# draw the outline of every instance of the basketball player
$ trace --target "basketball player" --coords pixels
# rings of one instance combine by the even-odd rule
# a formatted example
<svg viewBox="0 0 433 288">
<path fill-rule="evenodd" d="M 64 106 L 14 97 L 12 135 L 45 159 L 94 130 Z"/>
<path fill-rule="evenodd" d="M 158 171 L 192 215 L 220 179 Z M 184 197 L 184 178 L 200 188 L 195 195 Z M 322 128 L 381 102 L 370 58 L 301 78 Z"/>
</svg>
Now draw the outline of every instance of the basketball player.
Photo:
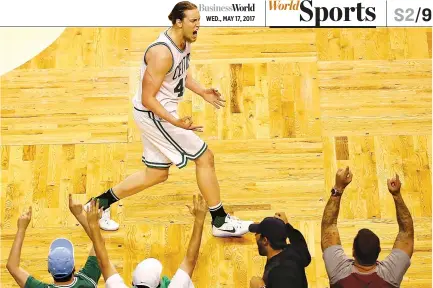
<svg viewBox="0 0 433 288">
<path fill-rule="evenodd" d="M 170 166 L 174 164 L 179 168 L 185 167 L 189 159 L 196 163 L 196 177 L 198 186 L 209 208 L 212 218 L 213 235 L 217 237 L 225 237 L 240 236 L 248 232 L 248 228 L 252 221 L 242 221 L 226 213 L 220 199 L 220 190 L 215 171 L 214 156 L 205 143 L 194 131 L 201 131 L 201 126 L 194 125 L 190 117 L 179 118 L 177 112 L 178 104 L 182 99 L 186 88 L 199 95 L 206 101 L 213 105 L 218 109 L 224 106 L 220 93 L 215 89 L 205 89 L 193 79 L 188 69 L 190 58 L 191 44 L 196 41 L 200 25 L 200 16 L 197 6 L 187 1 L 176 3 L 168 18 L 172 23 L 172 27 L 160 34 L 156 41 L 149 45 L 144 54 L 141 66 L 141 82 L 138 90 L 133 100 L 133 115 L 136 123 L 140 130 L 143 144 L 143 151 L 142 160 L 147 167 L 143 170 L 132 174 L 123 181 L 97 197 L 104 211 L 99 223 L 101 229 L 111 231 L 119 229 L 119 225 L 110 218 L 110 205 L 124 198 L 167 180 Z"/>
</svg>

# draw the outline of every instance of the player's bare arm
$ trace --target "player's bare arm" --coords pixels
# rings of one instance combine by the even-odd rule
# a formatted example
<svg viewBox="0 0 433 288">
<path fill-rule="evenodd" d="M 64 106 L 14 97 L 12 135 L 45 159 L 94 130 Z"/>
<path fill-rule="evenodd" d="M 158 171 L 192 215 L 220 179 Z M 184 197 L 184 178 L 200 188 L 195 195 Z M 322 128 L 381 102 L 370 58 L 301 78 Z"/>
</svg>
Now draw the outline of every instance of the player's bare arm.
<svg viewBox="0 0 433 288">
<path fill-rule="evenodd" d="M 217 89 L 212 88 L 206 89 L 201 86 L 198 82 L 193 79 L 192 74 L 190 70 L 188 70 L 185 84 L 186 88 L 199 95 L 206 101 L 218 109 L 221 107 L 224 107 L 225 100 L 222 97 L 220 93 Z"/>
<path fill-rule="evenodd" d="M 194 79 L 193 78 L 191 71 L 192 70 L 188 70 L 187 73 L 185 84 L 185 87 L 195 93 L 200 96 L 204 96 L 203 95 L 206 89 L 205 88 L 201 86 L 201 84 Z"/>
<path fill-rule="evenodd" d="M 195 196 L 194 194 L 193 199 L 193 203 L 194 207 L 192 208 L 188 205 L 190 212 L 195 218 L 193 230 L 192 234 L 186 255 L 183 261 L 179 267 L 186 272 L 191 278 L 198 258 L 201 243 L 203 228 L 206 215 L 207 211 L 207 207 L 206 203 L 201 195 Z"/>
<path fill-rule="evenodd" d="M 163 45 L 157 45 L 150 48 L 146 54 L 146 58 L 147 68 L 144 75 L 142 83 L 142 104 L 154 113 L 161 118 L 174 125 L 176 124 L 177 119 L 166 110 L 156 98 L 156 96 L 163 82 L 165 76 L 169 71 L 173 64 L 172 56 L 171 53 L 167 47 Z"/>
<path fill-rule="evenodd" d="M 395 241 L 393 248 L 397 248 L 407 253 L 410 258 L 413 254 L 414 244 L 414 230 L 413 221 L 410 213 L 404 201 L 400 192 L 401 184 L 398 174 L 396 177 L 391 179 L 388 179 L 387 183 L 389 192 L 392 194 L 394 201 L 396 209 L 397 219 L 399 227 L 399 232 Z"/>
<path fill-rule="evenodd" d="M 181 119 L 177 119 L 166 110 L 156 98 L 156 96 L 163 82 L 165 76 L 170 70 L 173 64 L 172 54 L 166 46 L 162 45 L 157 45 L 150 48 L 146 54 L 146 60 L 147 66 L 142 83 L 142 104 L 158 116 L 175 126 L 191 130 L 200 130 L 203 126 L 194 126 L 190 117 L 185 117 Z"/>
<path fill-rule="evenodd" d="M 89 227 L 91 238 L 100 269 L 105 280 L 106 280 L 113 275 L 118 273 L 117 271 L 110 261 L 108 255 L 103 238 L 100 231 L 98 222 L 99 218 L 99 209 L 96 207 L 99 207 L 99 201 L 91 200 L 89 209 L 87 213 L 87 222 L 89 223 Z"/>
<path fill-rule="evenodd" d="M 322 251 L 326 250 L 329 247 L 335 245 L 341 245 L 340 235 L 338 230 L 337 223 L 340 207 L 341 197 L 343 192 L 347 185 L 351 182 L 352 178 L 352 174 L 349 169 L 349 166 L 345 170 L 341 169 L 338 170 L 336 176 L 336 182 L 333 190 L 340 192 L 338 195 L 332 195 L 329 199 L 324 211 L 322 219 L 321 228 L 321 243 Z"/>
<path fill-rule="evenodd" d="M 32 212 L 32 207 L 30 207 L 28 211 L 23 213 L 19 218 L 17 222 L 18 230 L 13 243 L 9 256 L 6 267 L 16 282 L 20 287 L 24 287 L 27 280 L 29 276 L 29 273 L 20 267 L 20 262 L 21 252 L 26 230 L 31 220 Z"/>
</svg>

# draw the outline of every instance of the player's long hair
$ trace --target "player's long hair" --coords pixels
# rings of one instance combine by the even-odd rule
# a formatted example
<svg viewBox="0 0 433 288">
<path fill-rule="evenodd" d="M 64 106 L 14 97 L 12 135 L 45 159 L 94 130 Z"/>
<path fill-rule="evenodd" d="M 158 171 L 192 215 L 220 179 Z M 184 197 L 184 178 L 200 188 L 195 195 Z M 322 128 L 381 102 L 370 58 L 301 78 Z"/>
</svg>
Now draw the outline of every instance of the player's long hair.
<svg viewBox="0 0 433 288">
<path fill-rule="evenodd" d="M 194 4 L 188 1 L 183 1 L 176 4 L 169 15 L 168 18 L 172 23 L 173 25 L 175 24 L 177 19 L 181 20 L 182 21 L 184 19 L 185 15 L 184 11 L 190 10 L 197 9 L 197 6 Z"/>
</svg>

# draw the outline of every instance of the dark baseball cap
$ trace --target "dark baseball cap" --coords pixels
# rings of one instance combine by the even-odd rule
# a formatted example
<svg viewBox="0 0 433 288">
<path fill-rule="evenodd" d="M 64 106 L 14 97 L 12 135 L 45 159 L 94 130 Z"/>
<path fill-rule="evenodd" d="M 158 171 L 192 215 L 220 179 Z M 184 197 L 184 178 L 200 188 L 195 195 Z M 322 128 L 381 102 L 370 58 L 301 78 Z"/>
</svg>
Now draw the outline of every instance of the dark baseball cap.
<svg viewBox="0 0 433 288">
<path fill-rule="evenodd" d="M 256 224 L 252 224 L 248 227 L 250 232 L 260 234 L 267 238 L 273 245 L 273 246 L 277 247 L 281 249 L 287 246 L 286 238 L 287 239 L 286 225 L 282 220 L 275 217 L 265 217 L 260 223 Z"/>
</svg>

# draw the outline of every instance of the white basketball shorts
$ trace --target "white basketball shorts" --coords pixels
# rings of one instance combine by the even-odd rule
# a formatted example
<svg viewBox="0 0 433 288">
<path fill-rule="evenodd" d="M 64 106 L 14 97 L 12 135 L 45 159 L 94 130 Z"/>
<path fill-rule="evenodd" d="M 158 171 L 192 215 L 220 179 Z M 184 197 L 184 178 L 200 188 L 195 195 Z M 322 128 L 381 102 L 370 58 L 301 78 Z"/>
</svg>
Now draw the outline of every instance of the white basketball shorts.
<svg viewBox="0 0 433 288">
<path fill-rule="evenodd" d="M 143 110 L 134 107 L 133 112 L 134 119 L 137 125 L 140 130 L 143 146 L 142 162 L 147 166 L 153 168 L 169 168 L 173 163 L 179 168 L 186 167 L 188 159 L 194 160 L 201 156 L 207 149 L 207 144 L 198 136 L 192 131 L 177 127 L 166 121 L 160 118 L 151 111 Z M 171 114 L 177 118 L 179 118 L 175 112 Z"/>
</svg>

